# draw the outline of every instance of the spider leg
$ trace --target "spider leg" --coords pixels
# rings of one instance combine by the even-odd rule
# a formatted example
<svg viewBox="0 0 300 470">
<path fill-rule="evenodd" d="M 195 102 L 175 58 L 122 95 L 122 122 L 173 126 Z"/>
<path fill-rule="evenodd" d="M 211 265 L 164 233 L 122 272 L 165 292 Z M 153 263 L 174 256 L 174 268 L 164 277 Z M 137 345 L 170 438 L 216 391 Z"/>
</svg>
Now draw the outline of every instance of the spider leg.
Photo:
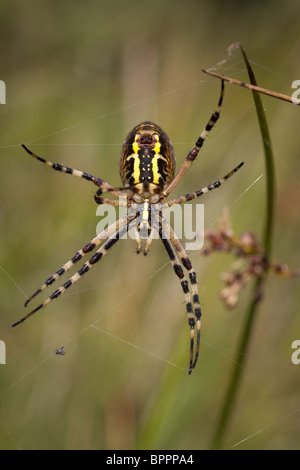
<svg viewBox="0 0 300 470">
<path fill-rule="evenodd" d="M 128 215 L 124 216 L 124 217 L 108 227 L 99 234 L 88 243 L 80 250 L 69 260 L 55 273 L 49 277 L 41 287 L 32 295 L 27 299 L 25 303 L 25 308 L 27 305 L 31 301 L 47 287 L 51 285 L 66 272 L 77 262 L 82 259 L 82 257 L 93 250 L 103 241 L 111 236 L 115 232 L 128 222 Z"/>
<path fill-rule="evenodd" d="M 199 353 L 200 341 L 201 319 L 201 315 L 202 315 L 200 306 L 197 283 L 196 274 L 192 266 L 191 262 L 173 229 L 163 216 L 159 219 L 162 226 L 162 232 L 164 236 L 163 242 L 166 248 L 172 262 L 171 256 L 170 255 L 172 250 L 172 256 L 176 254 L 173 248 L 174 247 L 178 254 L 174 260 L 174 269 L 177 275 L 181 275 L 179 267 L 181 267 L 179 263 L 176 263 L 176 259 L 180 261 L 184 267 L 188 272 L 191 288 L 193 307 L 194 309 L 194 316 L 191 315 L 190 308 L 187 302 L 187 312 L 191 335 L 190 357 L 189 374 L 191 374 L 192 370 L 196 365 Z M 194 356 L 194 334 L 195 326 L 197 326 L 196 350 Z M 185 294 L 187 294 L 188 285 L 184 283 L 182 286 Z M 185 299 L 188 303 L 189 294 Z M 171 246 L 171 252 L 168 251 Z M 195 317 L 196 317 L 196 325 L 195 322 Z"/>
<path fill-rule="evenodd" d="M 182 288 L 184 293 L 186 309 L 186 312 L 191 330 L 190 357 L 189 371 L 191 371 L 193 367 L 193 362 L 194 340 L 194 334 L 195 320 L 191 301 L 191 297 L 189 289 L 188 282 L 185 276 L 181 265 L 177 255 L 170 241 L 165 236 L 162 230 L 159 230 L 159 234 L 162 241 L 170 259 L 172 265 L 175 273 L 179 279 Z"/>
<path fill-rule="evenodd" d="M 102 197 L 101 196 L 103 192 L 101 188 L 99 188 L 94 196 L 94 199 L 97 204 L 102 205 L 108 204 L 117 207 L 129 207 L 128 201 L 128 197 L 125 193 L 121 193 L 118 200 Z M 124 190 L 121 188 L 114 188 L 122 191 Z"/>
<path fill-rule="evenodd" d="M 98 178 L 90 174 L 77 170 L 67 167 L 58 163 L 53 163 L 35 154 L 30 150 L 22 143 L 22 147 L 26 150 L 26 152 L 30 155 L 41 162 L 57 171 L 73 175 L 93 182 L 97 186 L 101 189 L 102 192 L 109 192 L 115 196 L 119 196 L 122 194 L 119 188 L 115 188 L 111 186 L 111 185 L 100 178 Z"/>
<path fill-rule="evenodd" d="M 214 189 L 218 188 L 225 182 L 234 174 L 244 165 L 244 162 L 242 162 L 222 178 L 211 184 L 195 192 L 180 196 L 168 202 L 164 203 L 167 207 L 169 207 L 175 204 L 180 204 L 191 200 L 199 197 Z"/>
<path fill-rule="evenodd" d="M 104 205 L 106 204 L 118 207 L 123 206 L 121 207 L 126 207 L 128 206 L 127 202 L 124 201 L 107 198 L 101 197 L 97 195 L 97 192 L 96 195 L 94 197 L 96 203 L 100 205 Z"/>
<path fill-rule="evenodd" d="M 160 202 L 167 197 L 179 182 L 196 158 L 204 143 L 205 139 L 216 123 L 218 121 L 222 105 L 224 94 L 224 79 L 221 82 L 221 90 L 217 108 L 211 116 L 205 128 L 202 132 L 195 144 L 194 148 L 189 152 L 186 158 L 172 181 L 167 188 L 161 193 Z"/>
<path fill-rule="evenodd" d="M 136 241 L 137 245 L 137 254 L 139 254 L 143 244 L 144 255 L 146 256 L 148 254 L 149 248 L 152 242 L 152 238 L 151 215 L 151 206 L 148 202 L 144 202 L 139 219 L 139 222 L 136 227 L 135 234 Z"/>
<path fill-rule="evenodd" d="M 53 300 L 57 298 L 64 292 L 72 285 L 76 282 L 95 264 L 105 255 L 106 255 L 108 251 L 128 230 L 129 223 L 136 218 L 136 214 L 133 216 L 127 216 L 126 224 L 123 223 L 121 227 L 114 224 L 108 228 L 110 235 L 108 239 L 95 253 L 90 259 L 90 260 L 83 264 L 82 268 L 77 272 L 67 281 L 55 291 L 43 302 L 33 310 L 26 315 L 21 319 L 12 325 L 14 327 L 21 323 L 46 305 Z M 91 251 L 94 247 L 90 249 L 89 244 L 85 246 L 88 247 L 86 252 Z M 71 259 L 70 264 L 70 268 L 74 263 Z M 52 282 L 56 279 L 59 275 L 56 276 Z M 80 255 L 78 259 L 82 258 Z M 39 290 L 37 293 L 41 292 Z"/>
</svg>

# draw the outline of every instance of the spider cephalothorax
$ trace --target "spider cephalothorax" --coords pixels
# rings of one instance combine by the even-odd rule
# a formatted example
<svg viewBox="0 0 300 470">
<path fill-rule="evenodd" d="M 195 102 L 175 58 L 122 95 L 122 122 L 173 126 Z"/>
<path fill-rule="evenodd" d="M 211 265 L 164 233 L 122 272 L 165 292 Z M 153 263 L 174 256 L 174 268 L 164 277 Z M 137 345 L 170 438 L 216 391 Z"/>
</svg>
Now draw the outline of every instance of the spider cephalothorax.
<svg viewBox="0 0 300 470">
<path fill-rule="evenodd" d="M 120 175 L 123 187 L 115 188 L 105 181 L 87 173 L 69 168 L 57 163 L 53 163 L 36 155 L 23 145 L 26 151 L 32 156 L 55 170 L 83 178 L 94 183 L 98 188 L 95 197 L 96 203 L 117 206 L 124 206 L 128 208 L 127 214 L 104 230 L 81 249 L 55 273 L 49 277 L 41 287 L 26 301 L 25 306 L 46 288 L 52 284 L 81 259 L 100 245 L 92 257 L 68 280 L 57 289 L 38 306 L 13 325 L 18 325 L 53 300 L 57 298 L 91 269 L 126 232 L 133 227 L 136 233 L 137 253 L 142 252 L 147 255 L 152 239 L 153 228 L 156 229 L 166 250 L 175 273 L 179 279 L 184 295 L 188 322 L 190 329 L 190 347 L 189 374 L 195 366 L 198 358 L 200 341 L 201 313 L 196 276 L 190 260 L 179 239 L 163 214 L 163 210 L 175 204 L 180 204 L 199 197 L 211 190 L 217 188 L 234 174 L 244 164 L 241 163 L 221 179 L 192 193 L 186 194 L 166 202 L 165 200 L 181 179 L 196 158 L 209 132 L 218 120 L 224 93 L 224 82 L 222 81 L 220 96 L 217 109 L 213 114 L 193 147 L 180 167 L 179 171 L 175 174 L 175 159 L 173 147 L 166 133 L 157 125 L 150 121 L 145 121 L 136 126 L 128 135 L 122 147 L 120 159 Z M 106 192 L 118 197 L 120 199 L 106 198 L 101 195 Z M 194 351 L 194 333 L 196 327 L 197 333 L 195 354 Z"/>
</svg>

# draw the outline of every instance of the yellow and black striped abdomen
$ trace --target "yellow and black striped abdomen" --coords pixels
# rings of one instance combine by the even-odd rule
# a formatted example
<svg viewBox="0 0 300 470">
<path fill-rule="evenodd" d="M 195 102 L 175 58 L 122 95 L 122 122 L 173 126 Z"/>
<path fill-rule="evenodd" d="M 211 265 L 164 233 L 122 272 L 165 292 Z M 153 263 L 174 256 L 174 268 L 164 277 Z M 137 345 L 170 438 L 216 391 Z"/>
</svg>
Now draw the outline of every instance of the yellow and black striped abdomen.
<svg viewBox="0 0 300 470">
<path fill-rule="evenodd" d="M 160 194 L 169 184 L 173 179 L 175 172 L 175 162 L 174 151 L 170 140 L 163 130 L 155 124 L 149 121 L 145 121 L 134 128 L 127 137 L 123 145 L 120 160 L 120 174 L 122 183 L 129 193 L 140 195 L 142 198 L 147 199 L 156 194 Z"/>
</svg>

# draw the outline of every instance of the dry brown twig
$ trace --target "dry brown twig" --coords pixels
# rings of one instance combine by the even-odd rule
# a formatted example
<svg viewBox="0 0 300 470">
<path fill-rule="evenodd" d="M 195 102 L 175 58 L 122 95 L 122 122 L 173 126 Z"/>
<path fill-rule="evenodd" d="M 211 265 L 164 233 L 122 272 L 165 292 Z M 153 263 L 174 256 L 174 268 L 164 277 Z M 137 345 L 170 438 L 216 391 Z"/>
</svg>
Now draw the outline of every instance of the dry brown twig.
<svg viewBox="0 0 300 470">
<path fill-rule="evenodd" d="M 225 81 L 231 84 L 233 84 L 247 88 L 253 91 L 256 91 L 263 94 L 291 103 L 296 105 L 300 105 L 300 99 L 287 95 L 273 91 L 269 90 L 265 88 L 244 82 L 240 80 L 236 79 L 214 72 L 212 68 L 208 69 L 202 69 L 203 72 L 207 74 Z M 229 54 L 231 54 L 232 50 L 243 47 L 240 43 L 235 43 L 227 48 Z"/>
</svg>

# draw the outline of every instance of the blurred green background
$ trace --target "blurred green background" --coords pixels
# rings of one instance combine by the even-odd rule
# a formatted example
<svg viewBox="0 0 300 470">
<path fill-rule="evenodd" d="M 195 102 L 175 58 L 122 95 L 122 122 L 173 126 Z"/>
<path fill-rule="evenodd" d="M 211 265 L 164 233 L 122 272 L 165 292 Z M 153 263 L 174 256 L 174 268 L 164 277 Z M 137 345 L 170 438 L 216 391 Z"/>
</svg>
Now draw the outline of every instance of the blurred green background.
<svg viewBox="0 0 300 470">
<path fill-rule="evenodd" d="M 69 292 L 14 330 L 10 325 L 24 315 L 23 301 L 94 236 L 97 221 L 93 185 L 80 179 L 56 173 L 29 157 L 19 145 L 25 143 L 40 156 L 96 175 L 115 185 L 120 185 L 118 170 L 120 148 L 129 130 L 142 120 L 154 120 L 167 132 L 174 145 L 179 166 L 217 105 L 220 82 L 203 74 L 200 69 L 218 65 L 217 71 L 244 80 L 248 80 L 238 49 L 228 58 L 227 47 L 238 40 L 244 45 L 261 86 L 291 95 L 293 81 L 300 79 L 299 1 L 295 0 L 279 1 L 141 1 L 1 0 L 0 9 L 1 60 L 0 77 L 6 84 L 6 104 L 0 105 L 1 209 L 0 279 L 1 299 L 0 338 L 6 345 L 6 365 L 0 365 L 0 449 L 208 449 L 219 423 L 219 418 L 249 300 L 249 288 L 243 290 L 238 307 L 228 312 L 220 301 L 220 273 L 229 269 L 233 260 L 229 255 L 214 255 L 204 259 L 199 252 L 189 252 L 198 277 L 203 316 L 201 355 L 192 376 L 187 375 L 189 335 L 181 289 L 159 240 L 153 243 L 149 257 L 136 256 L 134 240 L 122 241 Z M 292 342 L 300 337 L 299 280 L 282 280 L 270 275 L 251 340 L 243 378 L 224 443 L 225 448 L 250 449 L 298 449 L 300 437 L 299 367 L 291 362 Z M 247 164 L 224 187 L 205 197 L 205 228 L 218 229 L 217 221 L 226 207 L 231 207 L 232 224 L 237 235 L 249 229 L 261 235 L 265 211 L 265 172 L 261 137 L 250 91 L 227 84 L 221 118 L 191 170 L 175 190 L 174 196 L 192 191 L 218 179 L 242 160 Z M 299 107 L 263 96 L 276 160 L 277 202 L 273 257 L 293 268 L 300 267 L 299 233 L 300 177 Z M 63 345 L 67 354 L 61 358 L 53 352 Z M 246 191 L 261 174 L 262 179 Z"/>
</svg>

